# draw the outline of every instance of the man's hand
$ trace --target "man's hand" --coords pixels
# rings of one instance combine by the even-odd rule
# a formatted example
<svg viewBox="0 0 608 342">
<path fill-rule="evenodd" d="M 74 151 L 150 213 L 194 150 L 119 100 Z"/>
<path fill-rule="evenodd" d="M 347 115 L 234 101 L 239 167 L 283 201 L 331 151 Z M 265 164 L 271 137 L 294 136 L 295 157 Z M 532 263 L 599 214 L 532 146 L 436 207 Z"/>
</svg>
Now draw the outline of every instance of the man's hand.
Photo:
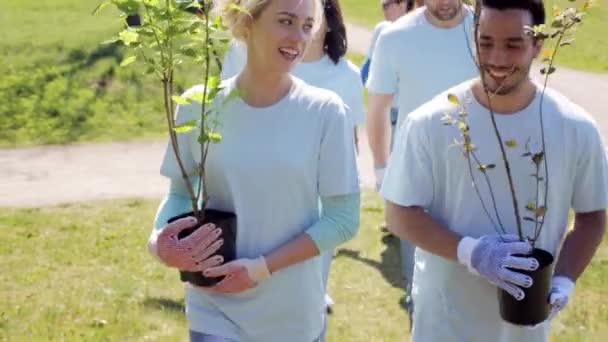
<svg viewBox="0 0 608 342">
<path fill-rule="evenodd" d="M 533 271 L 539 267 L 539 262 L 534 258 L 513 256 L 518 254 L 523 255 L 529 254 L 533 249 L 532 245 L 526 241 L 520 241 L 518 236 L 514 235 L 488 235 L 477 239 L 465 237 L 458 243 L 458 260 L 463 264 L 467 266 L 472 273 L 482 276 L 491 283 L 501 288 L 506 291 L 518 300 L 523 300 L 525 296 L 524 291 L 519 287 L 529 288 L 532 284 L 532 278 L 524 274 L 510 270 L 511 269 Z"/>
<path fill-rule="evenodd" d="M 567 277 L 563 276 L 553 276 L 552 283 L 548 300 L 551 307 L 551 313 L 548 319 L 551 319 L 566 307 L 569 301 L 569 299 L 575 287 L 575 283 Z"/>
</svg>

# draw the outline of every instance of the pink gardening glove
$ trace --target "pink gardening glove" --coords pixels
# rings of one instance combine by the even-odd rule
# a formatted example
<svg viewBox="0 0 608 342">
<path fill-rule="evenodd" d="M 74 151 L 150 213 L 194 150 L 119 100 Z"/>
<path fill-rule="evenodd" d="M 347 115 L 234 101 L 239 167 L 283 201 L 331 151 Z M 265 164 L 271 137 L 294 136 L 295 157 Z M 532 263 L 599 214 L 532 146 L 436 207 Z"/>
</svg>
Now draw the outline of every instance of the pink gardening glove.
<svg viewBox="0 0 608 342">
<path fill-rule="evenodd" d="M 200 287 L 201 289 L 212 292 L 230 294 L 239 293 L 252 288 L 256 287 L 258 283 L 271 277 L 271 274 L 268 268 L 264 257 L 261 256 L 255 259 L 245 259 L 247 258 L 238 259 L 220 266 L 210 268 L 204 271 L 205 277 L 214 277 L 225 276 L 225 278 L 215 285 L 210 287 Z"/>
<path fill-rule="evenodd" d="M 177 235 L 182 231 L 191 227 L 198 222 L 194 217 L 186 217 L 166 225 L 159 233 L 156 240 L 156 249 L 158 257 L 167 265 L 184 271 L 197 272 L 201 272 L 211 267 L 219 265 L 223 262 L 223 258 L 219 256 L 210 257 L 223 245 L 223 240 L 218 238 L 221 234 L 221 229 L 216 227 L 210 223 L 204 225 L 188 236 L 180 240 Z"/>
</svg>

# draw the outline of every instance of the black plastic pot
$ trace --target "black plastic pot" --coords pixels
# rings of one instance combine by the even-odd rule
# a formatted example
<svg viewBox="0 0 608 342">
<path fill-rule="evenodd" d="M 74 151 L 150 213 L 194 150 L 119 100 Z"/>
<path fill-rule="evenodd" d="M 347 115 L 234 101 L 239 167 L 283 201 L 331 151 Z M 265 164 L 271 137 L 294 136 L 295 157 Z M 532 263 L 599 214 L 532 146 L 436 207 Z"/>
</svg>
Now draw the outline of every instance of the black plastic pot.
<svg viewBox="0 0 608 342">
<path fill-rule="evenodd" d="M 200 221 L 191 228 L 183 230 L 178 236 L 179 239 L 185 238 L 206 223 L 212 223 L 217 227 L 223 229 L 219 238 L 223 239 L 223 244 L 220 248 L 214 255 L 221 255 L 225 263 L 234 260 L 236 256 L 237 219 L 235 214 L 233 213 L 210 209 L 206 209 L 204 216 L 204 220 Z M 190 283 L 199 286 L 213 286 L 225 277 L 206 277 L 200 272 L 180 271 L 180 277 L 181 281 Z M 193 212 L 189 212 L 172 218 L 167 222 L 170 223 L 184 217 L 193 216 Z"/>
<path fill-rule="evenodd" d="M 550 307 L 548 299 L 551 283 L 553 267 L 552 266 L 554 259 L 551 253 L 544 250 L 535 248 L 530 256 L 536 258 L 539 263 L 539 268 L 534 271 L 513 270 L 513 271 L 529 275 L 533 281 L 533 285 L 529 288 L 522 288 L 525 294 L 525 299 L 518 301 L 506 291 L 499 289 L 499 300 L 500 314 L 503 320 L 512 324 L 526 326 L 534 325 L 542 322 L 546 320 L 550 313 Z"/>
</svg>

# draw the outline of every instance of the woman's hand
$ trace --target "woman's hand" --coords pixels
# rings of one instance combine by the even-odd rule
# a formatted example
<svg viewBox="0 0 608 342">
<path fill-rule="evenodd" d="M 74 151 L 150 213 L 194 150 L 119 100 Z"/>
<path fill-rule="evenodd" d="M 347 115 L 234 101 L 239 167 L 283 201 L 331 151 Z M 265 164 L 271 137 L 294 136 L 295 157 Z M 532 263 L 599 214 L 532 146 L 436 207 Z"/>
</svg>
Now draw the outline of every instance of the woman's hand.
<svg viewBox="0 0 608 342">
<path fill-rule="evenodd" d="M 254 259 L 238 259 L 220 266 L 209 268 L 203 272 L 204 276 L 209 277 L 215 277 L 226 276 L 220 282 L 213 286 L 209 287 L 198 287 L 206 291 L 227 294 L 236 294 L 256 287 L 258 283 L 271 277 L 271 274 L 268 269 L 264 256 Z"/>
<path fill-rule="evenodd" d="M 179 233 L 186 229 L 192 228 L 198 221 L 192 217 L 186 217 L 166 225 L 161 231 L 157 238 L 157 252 L 160 259 L 167 265 L 184 271 L 197 272 L 202 272 L 210 268 L 221 264 L 224 259 L 220 256 L 211 256 L 219 250 L 223 243 L 223 239 L 218 239 L 221 234 L 221 229 L 216 227 L 210 223 L 204 225 L 185 238 L 181 239 L 178 238 Z"/>
</svg>

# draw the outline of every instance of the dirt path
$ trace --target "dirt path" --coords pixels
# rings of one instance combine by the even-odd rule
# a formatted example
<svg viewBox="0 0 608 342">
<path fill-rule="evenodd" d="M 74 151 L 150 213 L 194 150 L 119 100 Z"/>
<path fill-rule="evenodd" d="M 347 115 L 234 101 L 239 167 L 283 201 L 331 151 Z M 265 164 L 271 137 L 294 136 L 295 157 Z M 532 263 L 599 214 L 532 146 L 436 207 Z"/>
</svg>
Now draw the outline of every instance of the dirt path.
<svg viewBox="0 0 608 342">
<path fill-rule="evenodd" d="M 80 201 L 127 197 L 136 197 L 159 198 L 166 192 L 167 182 L 158 172 L 160 161 L 164 148 L 164 142 L 152 141 L 142 141 L 125 143 L 92 144 L 11 149 L 0 149 L 0 207 L 22 207 L 41 206 Z M 557 73 L 553 75 L 550 84 L 589 111 L 599 123 L 603 135 L 608 142 L 608 116 L 606 112 L 608 107 L 608 74 L 594 74 L 559 68 Z M 374 183 L 371 155 L 365 134 L 360 135 L 361 148 L 358 160 L 361 183 L 364 188 L 372 188 Z M 350 49 L 361 54 L 365 54 L 371 34 L 367 29 L 358 26 L 348 25 L 349 41 Z"/>
</svg>

